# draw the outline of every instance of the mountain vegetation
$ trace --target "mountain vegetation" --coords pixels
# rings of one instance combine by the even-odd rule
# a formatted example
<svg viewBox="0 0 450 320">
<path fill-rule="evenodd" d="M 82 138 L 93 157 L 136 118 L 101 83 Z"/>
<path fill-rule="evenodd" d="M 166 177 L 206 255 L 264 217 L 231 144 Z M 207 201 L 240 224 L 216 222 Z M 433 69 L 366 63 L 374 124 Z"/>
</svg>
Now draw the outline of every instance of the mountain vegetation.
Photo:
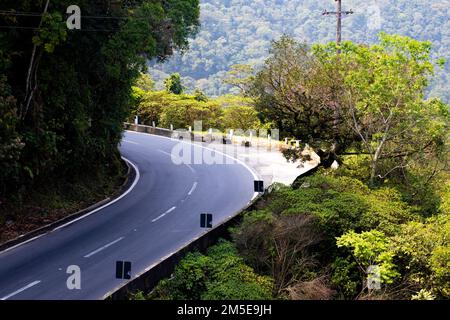
<svg viewBox="0 0 450 320">
<path fill-rule="evenodd" d="M 258 112 L 254 108 L 252 99 L 236 95 L 226 95 L 214 98 L 208 97 L 200 91 L 189 94 L 183 93 L 183 84 L 178 74 L 172 74 L 166 81 L 166 90 L 161 91 L 155 90 L 150 87 L 145 90 L 138 83 L 133 88 L 133 92 L 132 115 L 129 120 L 132 121 L 137 114 L 141 124 L 150 125 L 154 124 L 159 127 L 168 128 L 172 125 L 175 129 L 187 129 L 189 126 L 194 128 L 195 121 L 202 121 L 203 132 L 212 129 L 224 132 L 228 129 L 241 129 L 245 131 L 259 129 L 263 126 L 259 118 Z M 150 79 L 148 75 L 142 74 L 137 82 L 142 83 L 146 79 Z"/>
<path fill-rule="evenodd" d="M 286 35 L 300 42 L 311 43 L 327 43 L 335 39 L 335 16 L 322 16 L 324 10 L 335 11 L 335 2 L 331 0 L 324 1 L 306 0 L 281 0 L 277 1 L 263 0 L 252 1 L 238 0 L 201 0 L 201 28 L 195 39 L 190 41 L 192 50 L 183 55 L 178 53 L 163 65 L 151 63 L 151 74 L 160 86 L 170 73 L 178 72 L 184 76 L 183 82 L 191 90 L 197 88 L 209 95 L 217 96 L 229 93 L 232 87 L 222 81 L 227 77 L 227 73 L 235 64 L 246 64 L 258 67 L 262 65 L 271 46 L 271 41 L 280 39 L 282 35 Z M 344 10 L 352 9 L 355 13 L 344 18 L 343 25 L 343 39 L 358 43 L 372 44 L 378 42 L 377 35 L 380 31 L 411 37 L 418 40 L 433 42 L 432 58 L 450 58 L 450 2 L 446 0 L 343 0 Z M 433 97 L 439 97 L 450 103 L 449 86 L 450 63 L 446 63 L 445 69 L 436 69 L 436 76 L 426 93 Z"/>
</svg>

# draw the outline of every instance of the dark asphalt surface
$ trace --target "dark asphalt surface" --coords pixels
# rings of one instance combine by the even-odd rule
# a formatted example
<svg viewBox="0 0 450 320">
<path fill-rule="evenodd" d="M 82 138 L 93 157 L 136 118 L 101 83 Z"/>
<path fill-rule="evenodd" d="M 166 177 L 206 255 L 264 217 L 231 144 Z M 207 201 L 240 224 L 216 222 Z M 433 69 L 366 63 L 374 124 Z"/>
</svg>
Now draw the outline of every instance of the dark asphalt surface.
<svg viewBox="0 0 450 320">
<path fill-rule="evenodd" d="M 254 195 L 253 188 L 254 174 L 241 163 L 208 165 L 204 164 L 179 165 L 172 163 L 171 152 L 178 141 L 156 136 L 126 132 L 121 147 L 122 155 L 137 167 L 139 172 L 139 179 L 132 190 L 118 201 L 88 216 L 73 223 L 56 229 L 34 240 L 0 253 L 0 299 L 100 299 L 129 280 L 115 279 L 115 261 L 120 260 L 132 261 L 132 278 L 205 232 L 200 227 L 200 213 L 206 212 L 213 213 L 215 224 L 228 218 L 247 205 Z M 69 265 L 78 265 L 81 270 L 81 289 L 68 290 L 66 283 L 69 276 L 65 271 Z M 209 151 L 199 146 L 186 146 L 198 155 Z"/>
</svg>

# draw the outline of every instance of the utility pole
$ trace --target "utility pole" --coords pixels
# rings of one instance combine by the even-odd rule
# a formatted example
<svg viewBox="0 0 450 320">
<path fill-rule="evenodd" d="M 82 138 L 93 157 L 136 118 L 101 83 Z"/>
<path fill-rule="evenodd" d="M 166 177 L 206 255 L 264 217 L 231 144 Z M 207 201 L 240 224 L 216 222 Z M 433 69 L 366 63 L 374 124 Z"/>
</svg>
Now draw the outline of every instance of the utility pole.
<svg viewBox="0 0 450 320">
<path fill-rule="evenodd" d="M 340 53 L 340 46 L 342 39 L 342 16 L 345 15 L 350 15 L 354 13 L 353 10 L 347 11 L 342 11 L 342 0 L 335 0 L 337 9 L 336 11 L 329 11 L 325 10 L 322 15 L 336 15 L 337 19 L 336 43 L 336 44 L 338 48 L 338 53 Z"/>
</svg>

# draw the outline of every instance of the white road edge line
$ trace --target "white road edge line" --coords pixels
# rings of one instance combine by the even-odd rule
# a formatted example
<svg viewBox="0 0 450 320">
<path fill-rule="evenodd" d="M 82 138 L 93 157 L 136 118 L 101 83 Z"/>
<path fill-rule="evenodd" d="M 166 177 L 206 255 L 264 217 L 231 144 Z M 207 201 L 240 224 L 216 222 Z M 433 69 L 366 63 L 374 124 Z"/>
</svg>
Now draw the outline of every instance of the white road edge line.
<svg viewBox="0 0 450 320">
<path fill-rule="evenodd" d="M 227 157 L 235 160 L 246 168 L 253 176 L 255 180 L 258 180 L 259 178 L 258 174 L 250 167 L 244 162 L 240 160 L 222 152 L 200 145 L 192 143 L 189 144 L 220 153 Z M 151 265 L 146 268 L 141 272 L 135 275 L 132 279 L 138 278 L 145 273 L 178 251 L 178 250 L 165 256 L 155 263 Z M 129 130 L 124 130 L 127 132 L 144 135 L 149 135 L 160 138 L 167 139 L 174 141 L 176 141 L 176 139 L 171 138 L 157 135 L 153 134 L 138 132 Z M 104 300 L 119 289 L 123 287 L 123 284 L 104 294 L 100 299 Z M 209 231 L 205 231 L 205 232 L 184 244 L 179 248 L 183 248 L 185 247 L 199 238 Z M 255 199 L 260 193 L 254 192 L 254 196 L 249 203 Z M 160 152 L 167 154 L 169 154 L 165 152 L 159 149 Z M 182 143 L 187 143 L 186 141 Z M 178 141 L 181 142 L 183 141 Z"/>
<path fill-rule="evenodd" d="M 177 208 L 175 206 L 171 208 L 164 213 L 159 216 L 156 218 L 152 220 L 152 224 L 153 223 L 164 217 L 165 215 L 171 212 Z"/>
<path fill-rule="evenodd" d="M 17 290 L 16 291 L 1 298 L 0 299 L 1 301 L 6 300 L 34 286 L 40 283 L 41 281 L 42 280 L 37 280 Z"/>
<path fill-rule="evenodd" d="M 84 258 L 88 258 L 103 250 L 107 248 L 124 239 L 124 237 L 121 237 L 117 239 L 95 250 L 91 252 L 84 256 Z"/>
<path fill-rule="evenodd" d="M 0 252 L 0 255 L 21 246 L 25 244 L 35 240 L 47 234 L 58 230 L 70 225 L 91 215 L 115 203 L 123 198 L 131 192 L 136 186 L 140 179 L 140 172 L 136 165 L 126 158 L 123 157 L 121 158 L 125 161 L 135 169 L 136 175 L 135 179 L 133 183 L 127 191 L 117 198 L 110 202 L 80 217 L 60 226 L 55 228 L 48 233 L 44 233 L 35 237 L 30 239 L 8 248 Z"/>
<path fill-rule="evenodd" d="M 196 172 L 194 168 L 190 165 L 189 164 L 185 164 L 191 171 L 193 174 L 196 174 Z"/>
<path fill-rule="evenodd" d="M 196 182 L 195 181 L 192 187 L 188 193 L 189 196 L 192 195 L 192 194 L 195 190 L 197 186 L 198 183 Z"/>
<path fill-rule="evenodd" d="M 101 207 L 94 210 L 80 217 L 60 226 L 51 231 L 55 231 L 63 228 L 72 224 L 93 214 L 117 202 L 123 198 L 131 192 L 137 184 L 140 178 L 140 173 L 136 165 L 135 165 L 130 161 L 122 156 L 122 159 L 129 163 L 135 170 L 136 172 L 136 177 L 132 185 L 127 191 L 117 198 Z"/>
</svg>

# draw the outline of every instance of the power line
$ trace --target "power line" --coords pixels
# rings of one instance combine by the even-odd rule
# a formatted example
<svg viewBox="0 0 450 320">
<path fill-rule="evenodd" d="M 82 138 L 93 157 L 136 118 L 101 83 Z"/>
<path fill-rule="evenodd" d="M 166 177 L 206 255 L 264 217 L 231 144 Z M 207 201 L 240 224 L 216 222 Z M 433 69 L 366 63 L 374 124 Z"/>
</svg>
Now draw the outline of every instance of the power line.
<svg viewBox="0 0 450 320">
<path fill-rule="evenodd" d="M 122 30 L 123 29 L 95 29 L 83 28 L 81 29 L 73 30 L 73 32 L 118 32 Z M 36 31 L 44 30 L 44 28 L 33 27 L 19 26 L 14 26 L 0 25 L 0 29 L 20 29 Z M 128 33 L 131 34 L 141 34 L 147 32 L 146 30 L 141 30 L 143 31 L 139 31 Z"/>
<path fill-rule="evenodd" d="M 139 20 L 147 20 L 148 18 L 131 17 L 127 16 L 104 16 L 98 15 L 100 16 L 90 15 L 82 15 L 79 17 L 86 19 L 105 19 L 122 20 L 126 20 L 131 18 Z M 37 17 L 42 17 L 43 15 L 42 13 L 36 12 L 28 12 L 8 11 L 0 10 L 0 15 L 11 16 L 16 16 Z"/>
</svg>

